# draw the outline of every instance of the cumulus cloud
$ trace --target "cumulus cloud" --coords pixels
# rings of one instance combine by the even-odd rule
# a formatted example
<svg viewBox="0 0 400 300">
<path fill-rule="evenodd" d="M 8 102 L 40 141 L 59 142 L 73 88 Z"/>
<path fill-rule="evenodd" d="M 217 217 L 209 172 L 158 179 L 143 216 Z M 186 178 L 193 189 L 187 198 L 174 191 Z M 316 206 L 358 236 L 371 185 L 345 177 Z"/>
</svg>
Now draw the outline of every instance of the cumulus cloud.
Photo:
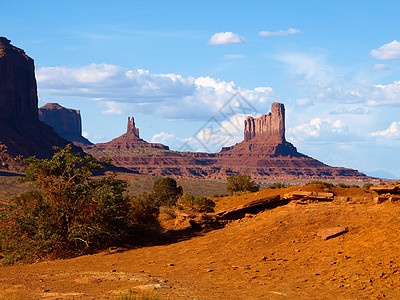
<svg viewBox="0 0 400 300">
<path fill-rule="evenodd" d="M 335 138 L 339 136 L 344 135 L 348 132 L 348 127 L 343 121 L 339 120 L 324 119 L 318 118 L 313 118 L 310 122 L 299 125 L 288 129 L 288 135 L 290 135 L 292 141 L 313 140 L 322 140 L 327 141 L 330 139 Z"/>
<path fill-rule="evenodd" d="M 101 102 L 105 108 L 104 114 L 124 114 L 132 112 L 140 112 L 164 117 L 170 119 L 204 119 L 211 116 L 215 116 L 220 120 L 224 118 L 220 113 L 227 103 L 234 103 L 237 95 L 242 98 L 242 102 L 250 104 L 251 108 L 246 113 L 252 113 L 259 110 L 264 111 L 268 109 L 268 105 L 277 99 L 271 87 L 258 87 L 254 89 L 246 89 L 238 87 L 235 83 L 209 77 L 185 77 L 175 74 L 153 74 L 147 70 L 139 69 L 129 70 L 117 66 L 104 64 L 92 64 L 84 67 L 45 67 L 39 68 L 36 75 L 41 98 L 54 98 L 62 96 L 75 97 Z"/>
<path fill-rule="evenodd" d="M 213 35 L 208 42 L 209 45 L 217 45 L 236 44 L 244 44 L 247 42 L 245 38 L 235 33 L 231 32 L 218 32 Z"/>
<path fill-rule="evenodd" d="M 383 60 L 396 60 L 400 59 L 400 43 L 396 40 L 393 41 L 378 48 L 370 51 L 370 55 L 378 59 Z"/>
<path fill-rule="evenodd" d="M 393 122 L 387 130 L 375 132 L 371 134 L 373 136 L 389 138 L 399 138 L 400 136 L 400 122 Z"/>
<path fill-rule="evenodd" d="M 301 30 L 297 29 L 290 28 L 287 30 L 269 31 L 260 31 L 258 34 L 259 36 L 268 37 L 282 36 L 286 36 L 295 34 L 299 34 L 303 33 Z"/>
</svg>

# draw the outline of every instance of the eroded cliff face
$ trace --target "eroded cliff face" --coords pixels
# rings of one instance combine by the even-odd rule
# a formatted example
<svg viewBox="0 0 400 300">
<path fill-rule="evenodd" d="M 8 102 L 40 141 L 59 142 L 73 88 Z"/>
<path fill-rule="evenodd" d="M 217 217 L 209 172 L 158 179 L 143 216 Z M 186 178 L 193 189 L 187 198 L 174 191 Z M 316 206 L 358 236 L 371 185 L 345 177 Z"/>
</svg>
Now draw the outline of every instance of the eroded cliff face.
<svg viewBox="0 0 400 300">
<path fill-rule="evenodd" d="M 271 112 L 267 114 L 255 119 L 249 115 L 245 121 L 244 141 L 247 142 L 256 139 L 262 143 L 285 143 L 285 109 L 284 104 L 280 103 L 273 103 L 271 107 Z"/>
<path fill-rule="evenodd" d="M 274 103 L 270 106 L 272 111 L 255 119 L 249 115 L 244 123 L 245 127 L 244 132 L 244 140 L 236 145 L 229 147 L 224 147 L 219 154 L 221 160 L 243 157 L 244 156 L 249 158 L 247 163 L 252 163 L 256 158 L 285 156 L 300 157 L 306 156 L 298 152 L 295 146 L 285 140 L 285 108 L 283 103 Z"/>
<path fill-rule="evenodd" d="M 25 157 L 34 155 L 40 158 L 49 157 L 53 152 L 53 146 L 65 147 L 69 142 L 57 135 L 54 129 L 38 120 L 38 103 L 36 81 L 34 71 L 34 64 L 32 59 L 26 55 L 24 51 L 12 45 L 8 39 L 0 36 L 0 143 L 6 147 L 7 153 L 10 157 Z M 81 149 L 74 147 L 73 151 L 81 151 Z"/>
<path fill-rule="evenodd" d="M 224 148 L 218 153 L 185 152 L 171 151 L 166 147 L 160 144 L 153 144 L 143 141 L 139 136 L 139 131 L 135 126 L 133 118 L 128 119 L 127 133 L 107 143 L 84 147 L 86 151 L 100 159 L 111 157 L 115 166 L 124 167 L 134 172 L 162 176 L 170 176 L 180 178 L 199 178 L 224 180 L 228 176 L 239 174 L 247 174 L 258 180 L 328 179 L 359 180 L 368 180 L 367 176 L 355 170 L 328 166 L 319 161 L 298 152 L 294 146 L 285 140 L 285 109 L 282 103 L 273 103 L 271 112 L 256 119 L 249 117 L 245 122 L 244 141 L 233 146 Z"/>
<path fill-rule="evenodd" d="M 92 143 L 88 140 L 82 136 L 82 123 L 81 118 L 80 111 L 63 107 L 57 103 L 47 103 L 39 109 L 39 120 L 45 123 L 50 126 L 62 137 L 67 140 L 79 145 L 91 145 Z"/>
<path fill-rule="evenodd" d="M 38 103 L 36 82 L 34 72 L 34 63 L 32 59 L 26 55 L 23 50 L 11 45 L 9 40 L 4 37 L 0 37 L 0 119 L 9 122 L 28 122 L 37 120 L 38 112 Z"/>
</svg>

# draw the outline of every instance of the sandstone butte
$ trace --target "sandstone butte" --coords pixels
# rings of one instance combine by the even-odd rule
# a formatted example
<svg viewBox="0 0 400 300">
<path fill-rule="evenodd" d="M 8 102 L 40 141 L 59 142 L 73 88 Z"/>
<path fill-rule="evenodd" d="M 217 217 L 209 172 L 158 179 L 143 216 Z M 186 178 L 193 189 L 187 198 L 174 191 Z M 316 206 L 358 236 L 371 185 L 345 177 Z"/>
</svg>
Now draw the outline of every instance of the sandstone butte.
<svg viewBox="0 0 400 300">
<path fill-rule="evenodd" d="M 80 111 L 63 107 L 57 103 L 48 103 L 43 106 L 39 108 L 39 120 L 45 123 L 50 126 L 55 130 L 58 135 L 69 141 L 71 141 L 75 144 L 80 146 L 85 145 L 91 145 L 92 143 L 88 140 L 82 136 L 82 123 L 81 118 Z"/>
<path fill-rule="evenodd" d="M 21 156 L 25 157 L 35 155 L 42 158 L 47 157 L 53 153 L 53 146 L 65 147 L 69 142 L 58 136 L 56 132 L 49 126 L 40 121 L 38 117 L 38 105 L 37 88 L 34 70 L 34 63 L 32 59 L 26 55 L 24 51 L 10 44 L 10 40 L 0 36 L 0 147 L 0 168 L 7 169 L 19 169 L 19 164 L 15 157 Z M 75 145 L 74 151 L 81 151 Z"/>
<path fill-rule="evenodd" d="M 277 103 L 272 104 L 271 112 L 256 119 L 248 117 L 245 122 L 244 140 L 236 145 L 224 148 L 218 153 L 179 152 L 170 150 L 166 145 L 147 142 L 141 139 L 133 118 L 128 118 L 127 132 L 109 142 L 93 145 L 81 136 L 81 117 L 79 111 L 64 108 L 56 104 L 47 104 L 39 110 L 33 60 L 22 50 L 11 45 L 8 39 L 0 36 L 0 168 L 15 169 L 15 157 L 36 155 L 38 157 L 49 157 L 53 151 L 52 146 L 64 147 L 68 143 L 67 139 L 84 148 L 87 153 L 95 155 L 99 159 L 110 157 L 116 166 L 125 168 L 137 173 L 165 176 L 211 179 L 224 179 L 228 176 L 241 173 L 248 174 L 258 180 L 318 179 L 368 180 L 368 176 L 351 169 L 331 167 L 298 152 L 294 146 L 285 140 L 285 109 L 283 104 Z M 74 151 L 80 151 L 81 148 L 74 146 Z M 45 125 L 41 120 L 52 126 Z"/>
<path fill-rule="evenodd" d="M 135 126 L 133 118 L 128 118 L 127 133 L 109 142 L 86 146 L 83 150 L 101 159 L 111 157 L 116 166 L 123 167 L 137 173 L 185 178 L 222 179 L 235 174 L 247 174 L 258 180 L 335 179 L 359 181 L 366 181 L 370 179 L 366 175 L 351 169 L 329 166 L 319 161 L 298 152 L 296 148 L 285 139 L 285 108 L 283 103 L 273 103 L 269 113 L 258 118 L 248 117 L 245 121 L 244 138 L 242 142 L 230 147 L 225 147 L 218 153 L 184 152 L 171 151 L 168 147 L 160 144 L 148 143 L 139 138 L 139 131 Z"/>
</svg>

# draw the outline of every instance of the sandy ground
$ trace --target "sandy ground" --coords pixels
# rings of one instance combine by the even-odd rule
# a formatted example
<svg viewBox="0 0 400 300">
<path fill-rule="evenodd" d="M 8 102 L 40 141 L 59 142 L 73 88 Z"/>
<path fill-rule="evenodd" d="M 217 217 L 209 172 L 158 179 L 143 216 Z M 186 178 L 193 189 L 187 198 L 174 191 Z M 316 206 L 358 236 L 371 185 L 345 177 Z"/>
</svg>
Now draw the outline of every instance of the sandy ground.
<svg viewBox="0 0 400 300">
<path fill-rule="evenodd" d="M 0 295 L 6 295 L 11 299 L 113 299 L 122 291 L 139 291 L 148 290 L 164 299 L 382 299 L 400 299 L 400 259 L 398 255 L 400 244 L 400 204 L 387 202 L 380 204 L 365 201 L 361 203 L 336 204 L 329 202 L 298 204 L 293 202 L 238 220 L 228 222 L 223 228 L 201 233 L 191 233 L 169 244 L 128 250 L 114 249 L 100 253 L 66 260 L 60 260 L 27 265 L 0 268 Z M 269 190 L 254 194 L 228 198 L 220 198 L 217 209 L 242 203 L 255 198 L 280 192 Z M 325 241 L 316 235 L 320 228 L 335 227 L 339 225 L 348 227 L 349 232 Z M 343 189 L 342 193 L 360 195 L 361 189 Z"/>
</svg>

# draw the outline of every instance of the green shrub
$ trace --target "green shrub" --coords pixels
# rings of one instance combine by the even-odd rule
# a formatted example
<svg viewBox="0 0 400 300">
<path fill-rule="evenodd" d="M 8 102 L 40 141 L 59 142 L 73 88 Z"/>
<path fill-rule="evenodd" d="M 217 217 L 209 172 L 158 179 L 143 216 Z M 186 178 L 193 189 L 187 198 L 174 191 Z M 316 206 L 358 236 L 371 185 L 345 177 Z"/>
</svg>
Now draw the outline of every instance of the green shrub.
<svg viewBox="0 0 400 300">
<path fill-rule="evenodd" d="M 159 209 L 157 201 L 152 194 L 141 194 L 136 197 L 132 198 L 130 203 L 129 218 L 130 225 L 132 226 L 132 230 L 134 234 L 153 233 L 158 233 L 160 230 L 160 225 L 158 221 Z"/>
<path fill-rule="evenodd" d="M 214 212 L 215 202 L 212 200 L 206 197 L 199 197 L 191 195 L 183 195 L 178 201 L 178 205 L 182 206 L 185 210 L 189 210 L 197 212 Z"/>
<path fill-rule="evenodd" d="M 326 182 L 320 181 L 312 181 L 308 183 L 306 183 L 306 185 L 310 185 L 314 184 L 317 185 L 321 185 L 327 188 L 330 188 L 334 186 L 334 184 Z"/>
<path fill-rule="evenodd" d="M 153 197 L 158 201 L 158 206 L 174 206 L 178 198 L 183 194 L 182 187 L 177 185 L 177 183 L 175 179 L 168 177 L 163 178 L 159 179 L 154 183 L 153 188 Z"/>
<path fill-rule="evenodd" d="M 271 189 L 276 189 L 285 188 L 286 186 L 282 183 L 272 183 L 271 185 L 266 188 Z"/>
<path fill-rule="evenodd" d="M 232 194 L 239 192 L 254 192 L 259 191 L 260 185 L 256 184 L 253 180 L 252 182 L 250 175 L 234 175 L 233 176 L 229 176 L 227 179 L 227 192 L 231 193 Z"/>
<path fill-rule="evenodd" d="M 338 183 L 337 186 L 343 188 L 350 188 L 350 185 L 348 185 L 344 183 Z"/>
<path fill-rule="evenodd" d="M 96 159 L 90 156 L 82 157 L 78 154 L 71 153 L 71 146 L 58 150 L 51 159 L 38 159 L 34 157 L 27 159 L 28 166 L 24 180 L 33 182 L 37 190 L 24 193 L 14 199 L 14 204 L 9 206 L 2 213 L 0 220 L 0 244 L 5 258 L 2 264 L 12 264 L 22 262 L 32 262 L 47 258 L 55 258 L 69 256 L 103 248 L 123 239 L 128 232 L 129 225 L 127 215 L 129 204 L 129 198 L 123 195 L 126 187 L 126 183 L 116 180 L 114 175 L 97 180 L 91 178 L 92 172 L 104 168 Z"/>
<path fill-rule="evenodd" d="M 363 185 L 363 189 L 367 190 L 371 189 L 369 188 L 375 185 L 371 183 L 370 183 L 366 183 Z"/>
</svg>

